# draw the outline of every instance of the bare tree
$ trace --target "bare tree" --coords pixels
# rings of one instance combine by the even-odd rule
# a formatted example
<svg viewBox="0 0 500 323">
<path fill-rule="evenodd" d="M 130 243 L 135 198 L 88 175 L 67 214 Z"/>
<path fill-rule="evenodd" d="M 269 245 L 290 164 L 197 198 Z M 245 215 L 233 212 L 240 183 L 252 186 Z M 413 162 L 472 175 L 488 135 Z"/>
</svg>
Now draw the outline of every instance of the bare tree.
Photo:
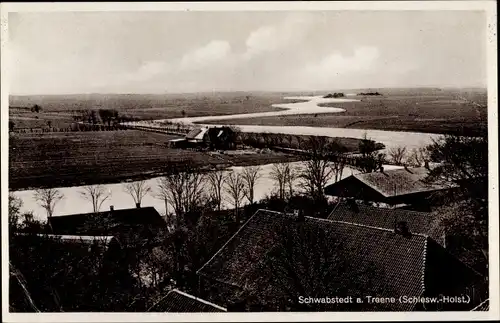
<svg viewBox="0 0 500 323">
<path fill-rule="evenodd" d="M 223 190 L 224 184 L 226 180 L 226 176 L 223 170 L 218 170 L 211 172 L 207 175 L 208 183 L 210 187 L 210 194 L 211 198 L 216 204 L 217 210 L 221 211 L 221 206 L 223 198 Z"/>
<path fill-rule="evenodd" d="M 305 162 L 305 166 L 300 175 L 300 179 L 302 179 L 301 185 L 310 196 L 316 201 L 323 199 L 323 191 L 326 184 L 332 177 L 334 173 L 330 167 L 328 161 L 317 156 Z"/>
<path fill-rule="evenodd" d="M 110 198 L 111 194 L 105 190 L 104 186 L 100 185 L 88 185 L 90 186 L 85 186 L 80 193 L 81 196 L 92 203 L 94 213 L 99 212 L 103 202 Z"/>
<path fill-rule="evenodd" d="M 245 196 L 245 186 L 242 174 L 234 172 L 230 172 L 227 176 L 226 185 L 226 191 L 230 198 L 231 203 L 235 209 L 236 219 L 236 223 L 239 223 L 239 209 L 242 203 Z"/>
<path fill-rule="evenodd" d="M 275 186 L 277 186 L 278 195 L 281 200 L 285 199 L 285 195 L 287 182 L 287 172 L 289 172 L 288 167 L 289 169 L 289 164 L 287 163 L 275 163 L 272 167 L 270 174 L 271 179 L 275 182 Z"/>
<path fill-rule="evenodd" d="M 337 182 L 342 179 L 343 171 L 345 169 L 346 163 L 346 159 L 340 154 L 336 154 L 330 160 L 330 166 L 334 175 L 334 179 L 336 183 Z"/>
<path fill-rule="evenodd" d="M 251 166 L 249 167 L 245 167 L 243 170 L 242 175 L 243 181 L 245 185 L 245 195 L 251 205 L 254 203 L 254 195 L 256 182 L 261 178 L 261 167 L 257 166 Z"/>
<path fill-rule="evenodd" d="M 128 183 L 124 184 L 124 191 L 130 195 L 131 195 L 135 202 L 137 207 L 140 207 L 143 198 L 150 192 L 151 192 L 151 188 L 147 183 L 146 181 L 135 181 L 137 182 Z"/>
<path fill-rule="evenodd" d="M 295 183 L 299 176 L 299 174 L 296 168 L 289 164 L 288 163 L 285 169 L 285 191 L 287 187 L 289 192 L 285 192 L 285 196 L 289 196 L 287 197 L 291 199 L 294 193 L 294 187 Z"/>
<path fill-rule="evenodd" d="M 305 162 L 305 166 L 301 172 L 299 177 L 302 179 L 302 186 L 310 195 L 315 201 L 319 201 L 324 197 L 323 190 L 327 183 L 333 176 L 333 171 L 328 160 L 328 140 L 324 137 L 310 137 L 307 142 L 307 146 L 310 158 Z"/>
<path fill-rule="evenodd" d="M 196 209 L 205 200 L 203 191 L 204 183 L 204 175 L 196 168 L 194 168 L 190 165 L 173 171 L 172 173 L 158 179 L 158 190 L 157 197 L 162 199 L 165 203 L 166 212 L 168 213 L 168 205 L 171 205 L 178 220 L 183 215 Z"/>
<path fill-rule="evenodd" d="M 407 159 L 409 164 L 416 167 L 420 167 L 424 165 L 425 165 L 425 163 L 429 161 L 430 157 L 429 151 L 424 147 L 419 147 L 421 148 L 413 148 L 410 154 Z"/>
<path fill-rule="evenodd" d="M 34 195 L 35 200 L 39 203 L 40 206 L 46 210 L 47 215 L 49 219 L 53 216 L 56 204 L 62 200 L 64 196 L 58 189 L 50 188 L 48 189 L 39 189 L 35 190 Z"/>
<path fill-rule="evenodd" d="M 391 159 L 392 162 L 396 165 L 402 165 L 404 160 L 406 156 L 406 147 L 396 147 L 389 149 L 389 155 Z"/>
</svg>

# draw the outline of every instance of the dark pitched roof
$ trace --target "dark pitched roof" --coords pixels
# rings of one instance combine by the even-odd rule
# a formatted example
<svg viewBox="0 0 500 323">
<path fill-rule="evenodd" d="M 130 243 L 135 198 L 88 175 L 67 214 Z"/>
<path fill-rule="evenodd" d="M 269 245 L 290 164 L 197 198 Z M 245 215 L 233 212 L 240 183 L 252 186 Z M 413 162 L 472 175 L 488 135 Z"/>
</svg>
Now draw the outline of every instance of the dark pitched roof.
<svg viewBox="0 0 500 323">
<path fill-rule="evenodd" d="M 382 208 L 370 206 L 360 203 L 356 203 L 356 205 L 352 205 L 348 202 L 339 202 L 327 219 L 343 222 L 357 224 L 386 229 L 393 230 L 398 222 L 403 221 L 407 223 L 410 232 L 428 235 L 441 244 L 443 239 L 442 232 L 438 232 L 437 228 L 433 228 L 433 218 L 431 213 L 413 211 L 402 209 L 398 209 Z"/>
<path fill-rule="evenodd" d="M 473 309 L 471 310 L 474 311 L 488 311 L 490 310 L 489 299 L 487 299 L 481 303 Z"/>
<path fill-rule="evenodd" d="M 352 175 L 336 183 L 330 185 L 325 188 L 326 193 L 336 190 L 348 181 L 355 179 L 374 190 L 386 198 L 405 195 L 448 189 L 452 186 L 439 185 L 441 184 L 427 183 L 425 180 L 428 175 L 428 170 L 424 167 L 420 167 L 416 168 L 397 169 L 373 172 L 369 173 L 359 174 Z"/>
<path fill-rule="evenodd" d="M 417 168 L 399 169 L 389 170 L 382 172 L 375 172 L 353 175 L 359 180 L 376 190 L 385 196 L 388 197 L 400 195 L 404 195 L 436 190 L 447 189 L 448 187 L 441 185 L 434 184 L 423 182 L 428 175 L 428 170 L 424 167 L 419 167 Z"/>
<path fill-rule="evenodd" d="M 158 227 L 163 227 L 167 225 L 164 220 L 154 207 L 143 207 L 139 208 L 135 208 L 115 210 L 95 213 L 74 214 L 61 216 L 56 216 L 49 218 L 49 222 L 55 234 L 90 235 L 106 235 L 115 231 L 119 231 L 120 228 L 145 227 L 151 228 Z"/>
<path fill-rule="evenodd" d="M 147 311 L 150 312 L 224 312 L 227 310 L 224 308 L 219 306 L 181 291 L 175 289 L 168 292 L 166 296 Z"/>
<path fill-rule="evenodd" d="M 445 292 L 455 284 L 467 284 L 481 277 L 467 268 L 426 235 L 414 234 L 410 237 L 405 237 L 390 230 L 309 217 L 305 217 L 300 226 L 316 229 L 321 229 L 328 234 L 325 244 L 334 239 L 342 242 L 343 246 L 339 251 L 340 257 L 360 270 L 374 266 L 376 270 L 369 286 L 364 286 L 366 277 L 359 276 L 355 273 L 344 275 L 339 285 L 354 286 L 349 295 L 376 295 L 386 297 L 413 296 L 420 297 L 430 290 L 434 293 Z M 199 274 L 223 283 L 242 288 L 253 282 L 258 282 L 263 278 L 259 268 L 263 260 L 269 256 L 277 242 L 275 234 L 282 236 L 289 226 L 300 225 L 289 215 L 260 209 L 251 217 L 229 241 L 197 272 Z M 388 305 L 390 310 L 412 310 L 416 304 L 395 303 Z M 317 253 L 317 247 L 302 251 L 305 256 Z M 336 248 L 332 241 L 332 246 L 326 245 L 323 249 Z M 432 263 L 428 259 L 429 253 L 440 257 L 431 257 Z M 292 268 L 301 264 L 291 264 Z M 300 248 L 299 244 L 291 248 Z M 334 272 L 334 276 L 343 275 Z M 308 239 L 315 239 L 312 235 Z M 450 267 L 450 262 L 454 267 Z"/>
</svg>

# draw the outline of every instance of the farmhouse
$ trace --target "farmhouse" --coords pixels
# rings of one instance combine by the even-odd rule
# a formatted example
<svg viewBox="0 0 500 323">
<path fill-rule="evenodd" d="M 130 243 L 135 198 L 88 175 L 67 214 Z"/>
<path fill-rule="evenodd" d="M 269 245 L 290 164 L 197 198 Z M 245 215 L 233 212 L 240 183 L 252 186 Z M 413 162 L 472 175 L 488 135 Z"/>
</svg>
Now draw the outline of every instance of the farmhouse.
<svg viewBox="0 0 500 323">
<path fill-rule="evenodd" d="M 360 200 L 386 203 L 390 205 L 407 204 L 415 204 L 426 205 L 425 201 L 432 196 L 436 192 L 448 190 L 456 186 L 454 184 L 444 185 L 426 182 L 425 180 L 430 171 L 425 167 L 419 167 L 417 168 L 410 168 L 387 170 L 382 168 L 378 171 L 369 173 L 351 175 L 342 180 L 330 185 L 325 188 L 325 195 L 341 197 L 348 197 Z"/>
<path fill-rule="evenodd" d="M 147 311 L 152 312 L 225 312 L 228 311 L 224 308 L 189 294 L 176 289 L 170 291 L 154 305 Z"/>
<path fill-rule="evenodd" d="M 235 148 L 235 132 L 229 127 L 207 127 L 209 126 L 191 130 L 184 138 L 170 140 L 169 145 L 174 148 L 198 148 L 219 149 L 226 150 Z"/>
<path fill-rule="evenodd" d="M 124 244 L 130 244 L 132 241 L 143 240 L 151 242 L 161 230 L 166 229 L 166 222 L 154 207 L 141 207 L 116 210 L 111 206 L 109 211 L 93 213 L 75 214 L 51 217 L 48 222 L 54 234 L 65 235 L 113 235 Z"/>
<path fill-rule="evenodd" d="M 296 216 L 259 209 L 242 227 L 198 272 L 202 288 L 210 291 L 210 300 L 220 304 L 225 304 L 228 309 L 236 303 L 240 309 L 279 310 L 387 310 L 391 311 L 434 310 L 469 310 L 478 305 L 484 292 L 484 280 L 482 276 L 460 262 L 433 239 L 427 235 L 364 225 L 302 216 Z M 305 306 L 297 301 L 298 294 L 315 299 L 334 294 L 339 297 L 375 295 L 382 298 L 395 298 L 396 302 L 378 303 L 364 303 L 361 307 L 355 302 L 333 304 L 321 302 Z M 421 301 L 423 296 L 428 299 L 442 295 L 458 296 L 467 295 L 471 298 L 470 304 L 456 303 L 438 304 Z"/>
</svg>

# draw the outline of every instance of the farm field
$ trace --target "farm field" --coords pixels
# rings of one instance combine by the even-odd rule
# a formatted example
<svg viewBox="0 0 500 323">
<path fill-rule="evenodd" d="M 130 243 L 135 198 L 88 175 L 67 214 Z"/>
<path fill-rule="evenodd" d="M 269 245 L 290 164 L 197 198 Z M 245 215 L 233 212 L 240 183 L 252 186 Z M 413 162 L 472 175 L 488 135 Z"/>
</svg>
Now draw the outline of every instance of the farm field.
<svg viewBox="0 0 500 323">
<path fill-rule="evenodd" d="M 202 116 L 235 114 L 256 112 L 277 111 L 281 109 L 270 106 L 275 103 L 294 102 L 283 99 L 284 93 L 267 93 L 236 92 L 232 93 L 168 94 L 163 95 L 119 94 L 59 95 L 42 96 L 38 95 L 26 96 L 9 96 L 9 117 L 15 124 L 16 128 L 47 127 L 47 121 L 51 121 L 54 127 L 66 127 L 74 122 L 73 116 L 84 110 L 115 109 L 122 115 L 144 120 Z M 42 107 L 42 112 L 36 113 L 29 109 L 36 104 Z"/>
<path fill-rule="evenodd" d="M 470 135 L 475 135 L 487 129 L 487 96 L 485 91 L 475 90 L 401 89 L 380 89 L 381 96 L 350 96 L 350 98 L 361 100 L 357 102 L 349 102 L 329 103 L 322 105 L 345 109 L 345 112 L 321 114 L 276 116 L 230 120 L 212 121 L 203 123 L 279 126 L 302 126 L 348 128 L 437 133 L 462 133 Z"/>
<path fill-rule="evenodd" d="M 263 164 L 286 161 L 298 161 L 301 157 L 275 152 L 271 153 L 240 155 L 213 155 L 203 152 L 168 148 L 165 142 L 175 137 L 158 133 L 130 130 L 122 131 L 88 132 L 25 134 L 12 134 L 9 139 L 9 187 L 12 191 L 37 187 L 66 187 L 78 185 L 103 183 L 114 183 L 130 180 L 136 180 L 150 178 L 160 175 L 175 165 L 184 164 L 188 161 L 201 166 L 227 165 L 240 166 Z"/>
</svg>

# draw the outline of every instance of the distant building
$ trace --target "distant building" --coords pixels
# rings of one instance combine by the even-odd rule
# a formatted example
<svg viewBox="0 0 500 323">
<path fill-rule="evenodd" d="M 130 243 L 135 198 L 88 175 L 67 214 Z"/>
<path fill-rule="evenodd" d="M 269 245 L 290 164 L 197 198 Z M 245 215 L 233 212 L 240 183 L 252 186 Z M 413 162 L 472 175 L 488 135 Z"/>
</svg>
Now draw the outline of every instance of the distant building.
<svg viewBox="0 0 500 323">
<path fill-rule="evenodd" d="M 224 308 L 189 294 L 176 289 L 170 291 L 157 303 L 147 311 L 150 312 L 225 312 L 228 311 Z"/>
<path fill-rule="evenodd" d="M 315 218 L 302 215 L 295 216 L 266 210 L 258 210 L 241 228 L 198 272 L 201 277 L 202 290 L 211 290 L 210 300 L 226 306 L 230 311 L 230 305 L 236 303 L 240 310 L 246 307 L 245 302 L 259 303 L 258 310 L 351 310 L 412 311 L 435 310 L 470 310 L 480 303 L 486 285 L 483 277 L 456 259 L 432 238 L 424 234 L 415 233 L 402 226 L 392 229 L 381 228 L 358 224 Z M 302 307 L 298 295 L 309 297 L 337 296 L 347 300 L 351 296 L 355 300 L 333 303 L 309 303 L 309 307 Z M 454 297 L 455 302 L 427 302 L 421 297 L 441 297 L 441 295 Z M 371 302 L 365 296 L 376 296 L 383 299 L 383 303 Z M 470 298 L 470 303 L 463 303 L 462 295 Z M 362 298 L 363 304 L 356 303 L 356 297 Z M 241 302 L 230 301 L 239 298 Z"/>
<path fill-rule="evenodd" d="M 429 173 L 428 169 L 424 167 L 410 168 L 387 170 L 382 169 L 378 171 L 369 173 L 351 175 L 333 184 L 329 185 L 325 188 L 325 194 L 327 195 L 345 198 L 353 198 L 359 200 L 385 203 L 390 205 L 407 204 L 426 204 L 425 202 L 433 193 L 448 190 L 457 186 L 453 184 L 445 185 L 425 182 L 425 180 Z"/>
<path fill-rule="evenodd" d="M 185 137 L 186 138 L 173 139 L 169 141 L 169 145 L 174 148 L 197 148 L 220 149 L 225 150 L 234 149 L 236 144 L 236 135 L 230 127 L 203 127 L 201 128 L 191 130 Z"/>
</svg>

